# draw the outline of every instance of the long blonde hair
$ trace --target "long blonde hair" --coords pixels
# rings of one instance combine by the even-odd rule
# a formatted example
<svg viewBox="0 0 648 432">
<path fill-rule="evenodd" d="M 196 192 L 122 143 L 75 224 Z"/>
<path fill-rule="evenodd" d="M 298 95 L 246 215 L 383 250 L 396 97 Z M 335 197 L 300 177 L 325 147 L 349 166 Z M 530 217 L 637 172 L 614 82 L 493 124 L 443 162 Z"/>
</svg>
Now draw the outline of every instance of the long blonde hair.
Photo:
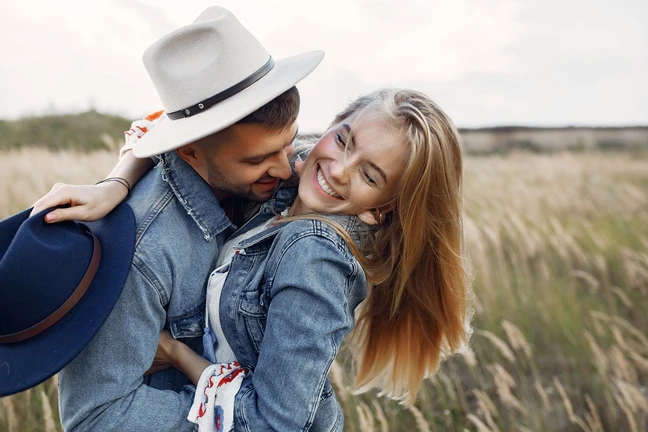
<svg viewBox="0 0 648 432">
<path fill-rule="evenodd" d="M 464 262 L 462 212 L 462 155 L 458 133 L 451 119 L 426 94 L 408 90 L 381 90 L 359 98 L 337 115 L 332 124 L 336 124 L 362 111 L 377 110 L 394 127 L 401 131 L 409 147 L 409 154 L 393 200 L 384 214 L 376 209 L 375 216 L 380 222 L 359 247 L 345 237 L 366 273 L 369 284 L 367 297 L 361 308 L 351 342 L 358 361 L 356 389 L 361 392 L 377 386 L 390 396 L 410 404 L 414 402 L 423 379 L 437 370 L 441 360 L 461 347 L 469 337 L 467 306 L 469 284 Z"/>
</svg>

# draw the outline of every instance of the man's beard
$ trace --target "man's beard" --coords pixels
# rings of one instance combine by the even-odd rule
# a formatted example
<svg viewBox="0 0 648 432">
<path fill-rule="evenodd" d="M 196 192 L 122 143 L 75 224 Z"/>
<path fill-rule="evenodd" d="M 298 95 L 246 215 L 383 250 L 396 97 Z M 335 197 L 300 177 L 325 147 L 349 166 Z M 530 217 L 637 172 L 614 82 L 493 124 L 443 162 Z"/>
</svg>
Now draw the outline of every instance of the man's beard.
<svg viewBox="0 0 648 432">
<path fill-rule="evenodd" d="M 214 166 L 210 165 L 208 168 L 208 177 L 207 181 L 210 187 L 224 194 L 230 195 L 230 196 L 261 203 L 267 201 L 272 195 L 274 191 L 262 196 L 255 194 L 252 190 L 251 185 L 237 185 L 230 182 L 228 178 L 224 175 Z"/>
</svg>

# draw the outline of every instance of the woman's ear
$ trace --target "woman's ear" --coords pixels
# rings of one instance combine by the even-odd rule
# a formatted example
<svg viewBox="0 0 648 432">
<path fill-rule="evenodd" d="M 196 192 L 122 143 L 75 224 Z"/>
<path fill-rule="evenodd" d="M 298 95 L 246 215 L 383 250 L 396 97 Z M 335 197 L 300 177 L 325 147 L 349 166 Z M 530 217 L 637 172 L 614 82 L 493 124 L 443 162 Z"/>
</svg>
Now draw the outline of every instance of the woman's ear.
<svg viewBox="0 0 648 432">
<path fill-rule="evenodd" d="M 386 205 L 379 209 L 368 210 L 361 213 L 357 215 L 362 222 L 369 225 L 373 225 L 382 224 L 390 215 L 392 210 L 390 206 Z"/>
<path fill-rule="evenodd" d="M 379 223 L 376 219 L 375 215 L 370 211 L 365 211 L 357 215 L 362 222 L 369 225 L 375 225 Z"/>
</svg>

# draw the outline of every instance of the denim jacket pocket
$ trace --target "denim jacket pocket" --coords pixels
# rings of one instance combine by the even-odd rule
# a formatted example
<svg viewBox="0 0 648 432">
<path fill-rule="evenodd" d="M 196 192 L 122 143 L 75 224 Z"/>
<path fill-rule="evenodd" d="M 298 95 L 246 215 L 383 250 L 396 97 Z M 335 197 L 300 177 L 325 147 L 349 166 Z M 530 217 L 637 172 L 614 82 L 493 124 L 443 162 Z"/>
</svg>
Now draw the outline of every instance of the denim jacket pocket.
<svg viewBox="0 0 648 432">
<path fill-rule="evenodd" d="M 245 324 L 248 336 L 253 347 L 257 354 L 259 353 L 259 348 L 264 335 L 267 313 L 267 307 L 261 303 L 258 291 L 243 292 L 241 298 L 238 310 Z"/>
</svg>

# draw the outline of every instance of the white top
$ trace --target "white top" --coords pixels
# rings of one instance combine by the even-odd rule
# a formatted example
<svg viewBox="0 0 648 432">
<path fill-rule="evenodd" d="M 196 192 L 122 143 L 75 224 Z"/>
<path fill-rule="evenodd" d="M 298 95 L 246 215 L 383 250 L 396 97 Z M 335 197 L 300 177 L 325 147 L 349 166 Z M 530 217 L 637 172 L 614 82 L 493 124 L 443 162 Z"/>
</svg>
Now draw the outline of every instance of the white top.
<svg viewBox="0 0 648 432">
<path fill-rule="evenodd" d="M 225 337 L 220 324 L 220 313 L 219 308 L 222 289 L 228 274 L 230 264 L 233 257 L 238 251 L 238 245 L 243 241 L 263 231 L 276 221 L 276 218 L 272 218 L 265 223 L 256 227 L 241 235 L 232 237 L 222 247 L 217 263 L 217 267 L 211 274 L 208 283 L 206 299 L 206 323 L 213 331 L 216 337 L 217 343 L 215 358 L 218 363 L 227 363 L 237 361 L 234 354 Z"/>
</svg>

